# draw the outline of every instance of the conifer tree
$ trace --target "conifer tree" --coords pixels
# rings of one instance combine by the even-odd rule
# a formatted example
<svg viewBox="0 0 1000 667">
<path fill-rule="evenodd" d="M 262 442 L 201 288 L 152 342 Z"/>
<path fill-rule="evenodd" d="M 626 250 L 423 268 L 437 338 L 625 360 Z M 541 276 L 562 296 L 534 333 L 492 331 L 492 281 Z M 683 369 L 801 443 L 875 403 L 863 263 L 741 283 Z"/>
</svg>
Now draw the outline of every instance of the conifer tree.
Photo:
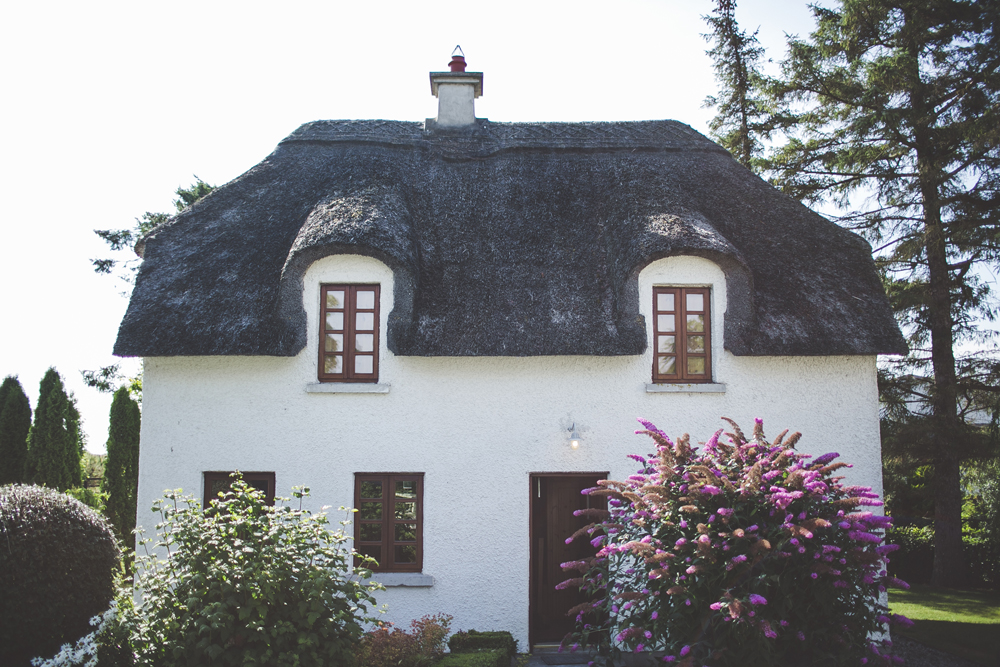
<svg viewBox="0 0 1000 667">
<path fill-rule="evenodd" d="M 73 461 L 79 476 L 79 465 L 78 446 L 72 424 L 71 405 L 58 372 L 50 367 L 40 382 L 39 398 L 36 405 L 35 418 L 28 437 L 28 449 L 25 470 L 25 480 L 29 483 L 44 485 L 62 491 L 74 485 Z"/>
<path fill-rule="evenodd" d="M 140 424 L 141 418 L 138 404 L 130 395 L 128 387 L 122 387 L 115 392 L 110 410 L 106 460 L 102 489 L 107 495 L 105 510 L 118 538 L 126 545 L 126 550 L 130 551 L 134 544 L 132 533 L 136 524 Z"/>
<path fill-rule="evenodd" d="M 29 400 L 16 376 L 7 376 L 0 385 L 0 485 L 22 483 L 27 451 L 27 439 L 31 424 L 31 410 Z"/>
<path fill-rule="evenodd" d="M 742 164 L 754 171 L 760 171 L 757 162 L 763 149 L 761 140 L 771 135 L 770 105 L 764 90 L 764 78 L 758 69 L 765 50 L 760 46 L 755 33 L 749 35 L 739 28 L 735 16 L 736 0 L 715 0 L 716 7 L 711 14 L 703 17 L 712 29 L 710 34 L 703 35 L 713 46 L 707 53 L 712 57 L 720 93 L 706 98 L 703 106 L 717 108 L 717 115 L 709 122 L 710 134 Z"/>
<path fill-rule="evenodd" d="M 977 323 L 994 315 L 989 287 L 978 268 L 1000 266 L 1000 32 L 1000 0 L 841 0 L 833 10 L 813 5 L 818 27 L 808 40 L 791 39 L 782 77 L 772 88 L 775 102 L 788 111 L 781 121 L 789 141 L 764 162 L 765 169 L 790 194 L 808 202 L 831 201 L 849 212 L 840 219 L 875 242 L 891 302 L 910 342 L 911 354 L 885 370 L 880 382 L 884 399 L 890 386 L 901 404 L 910 408 L 912 427 L 906 441 L 929 451 L 934 466 L 935 526 L 934 585 L 956 586 L 962 579 L 960 462 L 973 451 L 975 438 L 960 416 L 975 393 L 996 393 L 997 359 L 982 351 L 956 356 L 956 342 L 984 340 Z"/>
</svg>

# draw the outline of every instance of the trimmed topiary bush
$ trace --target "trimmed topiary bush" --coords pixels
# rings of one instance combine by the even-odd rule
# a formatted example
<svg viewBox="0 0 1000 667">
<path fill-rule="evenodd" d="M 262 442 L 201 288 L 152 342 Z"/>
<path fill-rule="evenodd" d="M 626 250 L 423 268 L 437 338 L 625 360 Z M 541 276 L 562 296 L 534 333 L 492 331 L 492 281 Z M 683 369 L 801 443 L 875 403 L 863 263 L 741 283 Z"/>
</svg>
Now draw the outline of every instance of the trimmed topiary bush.
<svg viewBox="0 0 1000 667">
<path fill-rule="evenodd" d="M 435 664 L 435 667 L 510 667 L 510 657 L 504 649 L 485 649 L 472 652 L 448 654 Z"/>
<path fill-rule="evenodd" d="M 517 654 L 517 642 L 508 631 L 497 631 L 479 632 L 475 630 L 457 632 L 449 639 L 448 644 L 452 653 L 460 653 L 473 652 L 488 649 L 502 649 L 509 659 Z"/>
<path fill-rule="evenodd" d="M 47 658 L 55 654 L 63 643 L 72 643 L 91 631 L 89 619 L 107 610 L 114 595 L 114 572 L 119 560 L 119 551 L 108 522 L 99 514 L 73 498 L 44 487 L 19 485 L 0 486 L 0 665 L 7 667 L 27 667 L 31 658 Z"/>
</svg>

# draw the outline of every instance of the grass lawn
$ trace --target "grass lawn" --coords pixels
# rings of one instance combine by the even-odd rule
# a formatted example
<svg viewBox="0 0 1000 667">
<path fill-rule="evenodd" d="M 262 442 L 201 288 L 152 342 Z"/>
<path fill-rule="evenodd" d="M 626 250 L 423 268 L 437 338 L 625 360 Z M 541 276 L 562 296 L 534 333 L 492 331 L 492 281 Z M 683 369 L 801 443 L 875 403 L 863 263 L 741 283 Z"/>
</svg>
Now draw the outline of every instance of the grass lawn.
<svg viewBox="0 0 1000 667">
<path fill-rule="evenodd" d="M 987 592 L 954 590 L 914 584 L 910 590 L 889 589 L 889 606 L 891 611 L 907 617 L 914 621 L 914 627 L 901 629 L 897 626 L 892 631 L 932 647 L 940 649 L 990 667 L 996 667 L 1000 662 L 1000 594 Z"/>
</svg>

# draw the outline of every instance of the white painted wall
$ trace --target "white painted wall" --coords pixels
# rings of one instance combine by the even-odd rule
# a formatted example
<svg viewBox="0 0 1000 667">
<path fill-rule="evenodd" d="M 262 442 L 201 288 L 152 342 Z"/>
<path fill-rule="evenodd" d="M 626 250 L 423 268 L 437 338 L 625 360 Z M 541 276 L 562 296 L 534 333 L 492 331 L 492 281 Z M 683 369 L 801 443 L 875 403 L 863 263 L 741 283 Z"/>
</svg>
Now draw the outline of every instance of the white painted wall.
<svg viewBox="0 0 1000 667">
<path fill-rule="evenodd" d="M 305 274 L 304 304 L 309 318 L 309 345 L 296 357 L 183 357 L 146 359 L 140 469 L 140 524 L 150 529 L 156 523 L 147 506 L 165 489 L 179 487 L 201 498 L 203 470 L 275 470 L 279 496 L 300 484 L 312 487 L 312 507 L 351 505 L 355 472 L 424 472 L 424 571 L 436 580 L 430 588 L 392 588 L 377 597 L 389 606 L 388 620 L 399 623 L 430 613 L 453 614 L 453 629 L 509 629 L 524 647 L 528 633 L 529 472 L 608 471 L 612 478 L 624 478 L 637 467 L 626 455 L 653 451 L 649 439 L 633 435 L 637 417 L 648 418 L 672 435 L 688 432 L 701 443 L 722 425 L 719 416 L 733 417 L 749 431 L 754 417 L 762 417 L 770 437 L 787 427 L 805 433 L 798 449 L 816 455 L 835 450 L 857 467 L 847 473 L 851 482 L 881 489 L 875 358 L 871 357 L 735 357 L 721 349 L 726 296 L 724 274 L 713 262 L 693 257 L 666 258 L 649 265 L 639 276 L 641 308 L 649 327 L 653 284 L 712 286 L 714 378 L 726 386 L 724 393 L 647 393 L 653 351 L 640 356 L 605 357 L 453 358 L 396 357 L 385 348 L 385 323 L 393 302 L 391 272 L 382 262 L 359 256 L 336 256 L 317 261 Z M 307 393 L 305 388 L 316 380 L 319 283 L 381 283 L 382 316 L 380 382 L 391 386 L 387 394 Z M 574 421 L 583 439 L 579 450 L 570 449 L 567 431 Z"/>
</svg>

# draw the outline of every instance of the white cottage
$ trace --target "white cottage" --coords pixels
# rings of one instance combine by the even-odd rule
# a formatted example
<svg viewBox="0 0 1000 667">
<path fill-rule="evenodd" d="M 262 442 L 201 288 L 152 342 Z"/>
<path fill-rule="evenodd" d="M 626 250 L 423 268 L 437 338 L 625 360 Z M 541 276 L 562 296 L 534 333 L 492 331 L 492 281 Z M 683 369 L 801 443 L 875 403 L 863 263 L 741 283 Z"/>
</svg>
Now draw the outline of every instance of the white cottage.
<svg viewBox="0 0 1000 667">
<path fill-rule="evenodd" d="M 772 433 L 787 427 L 804 432 L 800 448 L 813 454 L 836 450 L 855 465 L 850 480 L 881 490 L 875 355 L 905 351 L 865 242 L 777 191 L 738 164 L 723 148 L 676 121 L 593 123 L 493 123 L 473 115 L 484 81 L 457 57 L 451 71 L 430 74 L 440 114 L 424 123 L 393 121 L 317 121 L 300 126 L 260 164 L 156 229 L 136 247 L 143 260 L 114 352 L 142 358 L 145 365 L 138 524 L 155 525 L 147 504 L 168 487 L 210 497 L 237 468 L 270 494 L 287 495 L 293 484 L 310 486 L 314 505 L 357 506 L 356 547 L 378 558 L 390 620 L 401 623 L 428 613 L 450 613 L 457 628 L 508 629 L 522 644 L 558 641 L 568 629 L 572 593 L 552 590 L 574 549 L 563 541 L 577 526 L 571 510 L 588 501 L 578 491 L 603 477 L 622 478 L 635 471 L 626 454 L 651 450 L 648 440 L 631 435 L 638 416 L 704 441 L 727 415 L 747 425 L 760 416 Z"/>
</svg>

